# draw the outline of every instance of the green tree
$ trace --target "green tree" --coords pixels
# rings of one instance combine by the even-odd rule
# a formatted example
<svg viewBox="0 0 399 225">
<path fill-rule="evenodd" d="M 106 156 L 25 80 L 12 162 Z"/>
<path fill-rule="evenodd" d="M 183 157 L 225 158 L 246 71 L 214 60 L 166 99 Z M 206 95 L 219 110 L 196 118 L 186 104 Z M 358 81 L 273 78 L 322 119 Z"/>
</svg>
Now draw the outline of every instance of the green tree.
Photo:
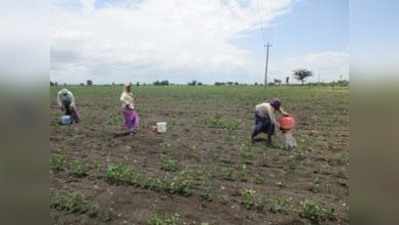
<svg viewBox="0 0 399 225">
<path fill-rule="evenodd" d="M 303 84 L 302 85 L 304 84 L 306 78 L 313 76 L 313 72 L 309 70 L 305 69 L 296 69 L 298 70 L 294 70 L 294 77 L 299 81 Z"/>
</svg>

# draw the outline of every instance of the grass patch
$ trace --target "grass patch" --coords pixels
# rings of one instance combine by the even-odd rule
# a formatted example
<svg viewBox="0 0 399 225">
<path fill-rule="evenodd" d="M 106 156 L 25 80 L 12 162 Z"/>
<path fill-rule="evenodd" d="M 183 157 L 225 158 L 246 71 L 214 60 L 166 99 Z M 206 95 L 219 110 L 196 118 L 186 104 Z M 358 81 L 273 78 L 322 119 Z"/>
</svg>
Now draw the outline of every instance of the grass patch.
<svg viewBox="0 0 399 225">
<path fill-rule="evenodd" d="M 75 160 L 71 162 L 70 167 L 70 174 L 76 177 L 83 177 L 88 175 L 88 168 L 87 163 L 77 160 Z"/>
<path fill-rule="evenodd" d="M 116 184 L 134 184 L 136 176 L 135 172 L 126 165 L 120 164 L 116 165 L 110 165 L 107 169 L 106 174 L 106 178 L 109 183 Z"/>
<path fill-rule="evenodd" d="M 147 225 L 181 225 L 182 223 L 181 218 L 180 220 L 180 215 L 176 213 L 177 214 L 171 215 L 163 215 L 155 214 L 150 217 L 147 221 Z"/>
<path fill-rule="evenodd" d="M 241 191 L 241 202 L 246 209 L 250 209 L 256 206 L 256 191 L 251 189 L 245 189 Z"/>
<path fill-rule="evenodd" d="M 59 154 L 53 154 L 50 159 L 50 168 L 54 171 L 62 171 L 64 170 L 65 162 L 65 157 L 63 155 Z"/>
<path fill-rule="evenodd" d="M 216 115 L 216 116 L 209 118 L 207 121 L 208 128 L 214 128 L 232 130 L 236 130 L 240 128 L 240 124 L 239 121 L 231 119 L 223 119 L 220 115 Z"/>
<path fill-rule="evenodd" d="M 87 213 L 92 217 L 96 216 L 98 211 L 98 207 L 94 204 L 93 203 L 86 200 L 83 195 L 77 192 L 67 193 L 69 192 L 63 192 L 59 193 L 56 193 L 52 195 L 51 194 L 50 207 L 59 211 L 64 211 L 67 213 L 71 213 L 82 214 Z"/>
<path fill-rule="evenodd" d="M 113 184 L 123 184 L 134 185 L 146 189 L 157 191 L 161 191 L 174 194 L 180 194 L 186 196 L 191 195 L 193 186 L 194 186 L 194 181 L 193 177 L 190 177 L 186 171 L 180 171 L 177 175 L 170 177 L 154 178 L 145 176 L 144 174 L 129 168 L 127 165 L 118 164 L 120 165 L 110 165 L 107 170 L 106 175 L 107 181 Z"/>
<path fill-rule="evenodd" d="M 300 216 L 309 220 L 316 224 L 319 224 L 327 220 L 333 220 L 336 218 L 335 215 L 335 210 L 333 209 L 326 209 L 322 207 L 319 203 L 307 200 L 305 200 L 302 204 L 302 211 L 300 215 Z"/>
<path fill-rule="evenodd" d="M 176 172 L 178 169 L 177 160 L 172 159 L 168 158 L 165 156 L 161 156 L 161 169 L 165 171 L 172 172 Z"/>
<path fill-rule="evenodd" d="M 277 214 L 277 213 L 282 214 L 288 214 L 290 207 L 290 203 L 288 199 L 282 198 L 276 198 L 278 199 L 273 199 L 271 202 L 270 212 Z"/>
</svg>

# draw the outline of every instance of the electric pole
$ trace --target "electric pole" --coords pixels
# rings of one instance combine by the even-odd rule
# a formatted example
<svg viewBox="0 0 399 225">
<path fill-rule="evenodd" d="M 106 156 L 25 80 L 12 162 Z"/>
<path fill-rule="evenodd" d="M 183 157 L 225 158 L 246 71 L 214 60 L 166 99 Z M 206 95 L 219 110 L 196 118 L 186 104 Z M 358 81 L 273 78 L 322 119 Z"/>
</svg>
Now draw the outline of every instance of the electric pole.
<svg viewBox="0 0 399 225">
<path fill-rule="evenodd" d="M 265 68 L 265 78 L 264 83 L 265 87 L 268 86 L 268 71 L 269 55 L 269 50 L 272 45 L 269 43 L 268 42 L 266 46 L 265 44 L 266 50 L 266 61 L 265 65 L 266 63 Z"/>
</svg>

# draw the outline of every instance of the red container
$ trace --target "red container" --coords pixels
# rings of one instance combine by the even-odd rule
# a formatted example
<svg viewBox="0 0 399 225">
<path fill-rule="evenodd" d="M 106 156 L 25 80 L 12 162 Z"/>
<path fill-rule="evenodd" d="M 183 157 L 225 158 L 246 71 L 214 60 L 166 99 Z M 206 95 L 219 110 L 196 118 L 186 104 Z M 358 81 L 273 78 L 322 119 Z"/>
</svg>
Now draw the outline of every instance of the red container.
<svg viewBox="0 0 399 225">
<path fill-rule="evenodd" d="M 296 122 L 294 118 L 295 117 L 289 116 L 281 116 L 278 121 L 280 125 L 280 128 L 283 130 L 288 130 L 286 131 L 293 129 L 295 126 Z"/>
</svg>

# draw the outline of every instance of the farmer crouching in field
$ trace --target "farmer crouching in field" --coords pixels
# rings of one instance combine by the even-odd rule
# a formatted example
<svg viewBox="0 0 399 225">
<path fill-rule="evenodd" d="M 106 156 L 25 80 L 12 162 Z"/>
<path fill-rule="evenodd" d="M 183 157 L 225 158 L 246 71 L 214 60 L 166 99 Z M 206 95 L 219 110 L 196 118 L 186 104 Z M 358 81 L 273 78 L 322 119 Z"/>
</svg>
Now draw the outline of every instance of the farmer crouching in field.
<svg viewBox="0 0 399 225">
<path fill-rule="evenodd" d="M 254 138 L 260 133 L 266 133 L 268 136 L 268 144 L 272 144 L 272 137 L 274 134 L 276 129 L 279 129 L 279 123 L 277 122 L 275 112 L 278 112 L 285 116 L 286 116 L 290 115 L 282 109 L 280 100 L 276 98 L 275 98 L 270 101 L 266 102 L 256 105 L 255 110 L 255 126 L 252 133 L 251 138 L 254 143 Z"/>
<path fill-rule="evenodd" d="M 130 135 L 134 135 L 136 133 L 139 123 L 139 118 L 138 114 L 135 110 L 134 102 L 134 98 L 131 89 L 133 84 L 129 83 L 124 86 L 124 90 L 121 95 L 120 99 L 122 103 L 122 112 L 124 119 L 124 126 L 127 128 Z"/>
<path fill-rule="evenodd" d="M 57 93 L 57 102 L 60 108 L 65 114 L 66 116 L 70 116 L 71 118 L 71 123 L 79 123 L 80 119 L 79 113 L 78 113 L 77 109 L 74 95 L 68 89 L 64 88 Z"/>
</svg>

